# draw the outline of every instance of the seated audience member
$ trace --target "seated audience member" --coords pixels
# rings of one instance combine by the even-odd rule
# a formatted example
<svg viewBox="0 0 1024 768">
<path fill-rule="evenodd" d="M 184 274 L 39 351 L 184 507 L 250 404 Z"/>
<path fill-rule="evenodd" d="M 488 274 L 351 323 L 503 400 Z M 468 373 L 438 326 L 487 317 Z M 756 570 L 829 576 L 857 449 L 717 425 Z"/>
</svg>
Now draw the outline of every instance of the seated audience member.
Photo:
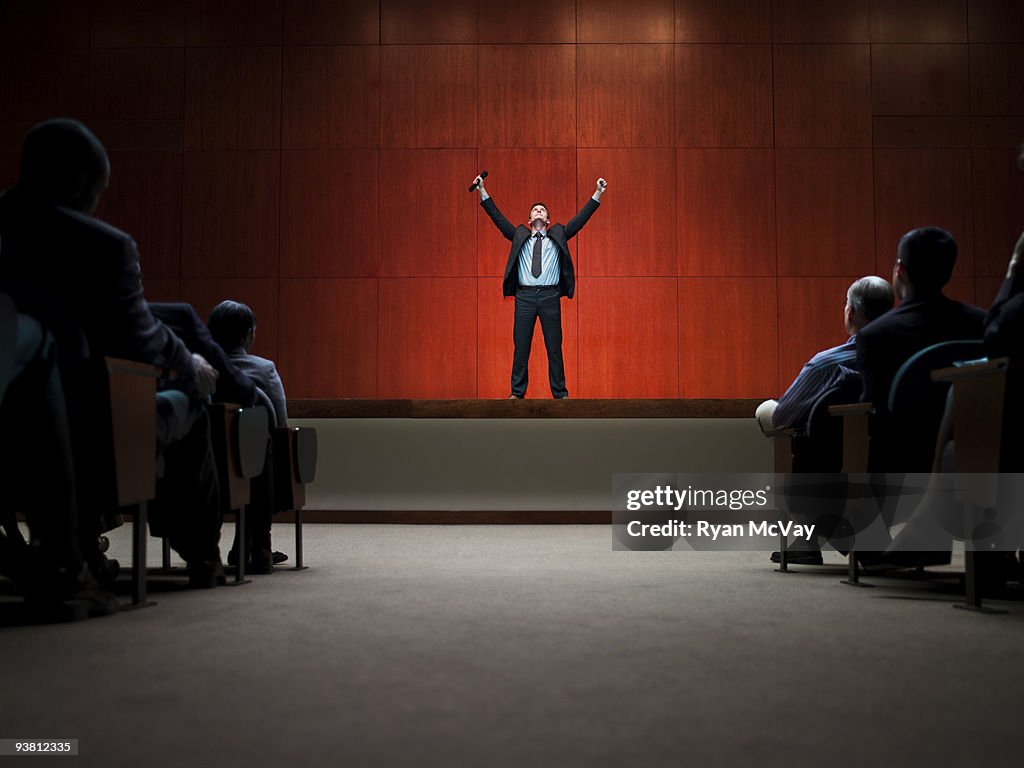
<svg viewBox="0 0 1024 768">
<path fill-rule="evenodd" d="M 848 287 L 844 312 L 844 326 L 849 338 L 842 344 L 815 354 L 805 365 L 797 377 L 778 401 L 767 400 L 758 407 L 756 416 L 763 431 L 768 431 L 804 427 L 814 404 L 822 394 L 849 378 L 858 376 L 856 369 L 856 335 L 858 330 L 894 307 L 893 287 L 881 277 L 868 276 L 859 279 Z"/>
<path fill-rule="evenodd" d="M 272 426 L 287 427 L 286 399 L 282 382 L 273 361 L 252 354 L 256 330 L 256 317 L 248 305 L 228 300 L 220 303 L 212 310 L 209 319 L 210 332 L 215 340 L 226 352 L 232 363 L 253 379 L 272 405 L 271 416 Z M 254 536 L 251 548 L 253 572 L 269 572 L 273 565 L 287 560 L 287 556 L 280 552 L 272 551 L 270 533 L 273 509 L 273 456 L 268 452 L 268 460 L 263 474 L 254 481 L 254 496 L 251 511 L 253 523 L 247 530 L 252 531 Z M 233 562 L 235 547 L 229 554 L 229 562 Z"/>
<path fill-rule="evenodd" d="M 170 373 L 164 388 L 175 391 L 157 402 L 158 430 L 162 443 L 203 429 L 201 401 L 213 391 L 216 372 L 200 355 L 190 353 L 182 341 L 153 316 L 144 297 L 137 248 L 130 236 L 91 216 L 108 182 L 111 170 L 104 146 L 82 123 L 68 119 L 52 119 L 31 128 L 23 144 L 18 184 L 0 197 L 0 236 L 3 240 L 3 257 L 0 263 L 0 288 L 11 295 L 19 311 L 33 316 L 53 334 L 56 343 L 71 430 L 79 511 L 79 537 L 83 554 L 98 577 L 109 576 L 97 544 L 103 512 L 95 485 L 97 456 L 90 449 L 90 435 L 97 425 L 92 422 L 93 379 L 89 370 L 94 361 L 109 355 L 152 364 Z M 216 496 L 216 490 L 193 482 L 195 503 L 182 508 L 181 534 L 171 542 L 188 563 L 192 584 L 206 586 L 224 578 L 218 549 L 219 505 L 213 510 L 206 501 Z M 201 446 L 201 434 L 190 439 Z"/>
<path fill-rule="evenodd" d="M 1004 424 L 1000 470 L 1004 473 L 1018 473 L 1022 471 L 1020 440 L 1012 426 L 1020 423 L 1021 409 L 1019 370 L 1024 350 L 1024 295 L 1021 291 L 1024 281 L 1018 274 L 1018 266 L 1024 251 L 1024 233 L 1015 244 L 1005 280 L 985 320 L 985 349 L 989 357 L 1010 357 L 1004 407 Z M 890 563 L 915 557 L 913 553 L 950 546 L 953 531 L 962 525 L 965 511 L 958 503 L 950 481 L 943 473 L 953 471 L 955 466 L 953 395 L 951 390 L 940 428 L 929 486 L 920 503 L 885 554 Z M 1016 560 L 1012 551 L 1020 545 L 1020 528 L 1014 508 L 1007 509 L 1000 503 L 1001 514 L 1010 513 L 1000 521 L 1001 551 L 978 551 L 978 577 L 984 591 L 990 593 L 1001 589 L 1007 580 L 1019 580 Z M 1000 492 L 1019 500 L 1021 489 L 1015 474 L 1005 474 Z"/>
<path fill-rule="evenodd" d="M 936 226 L 909 231 L 900 241 L 893 271 L 893 285 L 901 305 L 861 328 L 856 340 L 856 362 L 863 384 L 862 402 L 872 402 L 880 417 L 881 431 L 876 433 L 872 443 L 872 470 L 906 472 L 928 472 L 932 464 L 937 425 L 901 424 L 894 426 L 887 409 L 889 390 L 901 365 L 916 352 L 936 343 L 955 340 L 981 340 L 983 332 L 984 310 L 951 299 L 943 294 L 943 288 L 951 278 L 957 255 L 956 241 L 950 233 Z"/>
<path fill-rule="evenodd" d="M 154 316 L 168 326 L 190 351 L 198 354 L 208 361 L 217 372 L 216 387 L 211 396 L 213 402 L 231 403 L 247 407 L 259 404 L 256 381 L 236 366 L 222 347 L 216 342 L 207 326 L 192 305 L 186 303 L 150 302 L 149 306 Z"/>
<path fill-rule="evenodd" d="M 275 425 L 281 427 L 287 426 L 287 413 L 286 400 L 282 382 L 273 361 L 252 354 L 256 331 L 256 317 L 248 305 L 228 300 L 220 303 L 212 310 L 209 319 L 210 332 L 214 339 L 226 352 L 231 361 L 242 371 L 253 379 L 272 402 Z"/>
<path fill-rule="evenodd" d="M 0 536 L 0 571 L 12 577 L 34 616 L 60 615 L 60 604 L 72 599 L 85 604 L 88 615 L 107 615 L 118 610 L 115 596 L 101 590 L 86 565 L 79 548 L 74 473 L 67 416 L 52 337 L 34 318 L 17 313 L 14 340 L 14 364 L 9 383 L 0 399 L 0 433 L 6 437 L 0 444 L 0 510 L 3 524 L 13 524 L 13 516 L 18 510 L 27 516 L 31 541 L 27 546 L 16 530 Z"/>
</svg>

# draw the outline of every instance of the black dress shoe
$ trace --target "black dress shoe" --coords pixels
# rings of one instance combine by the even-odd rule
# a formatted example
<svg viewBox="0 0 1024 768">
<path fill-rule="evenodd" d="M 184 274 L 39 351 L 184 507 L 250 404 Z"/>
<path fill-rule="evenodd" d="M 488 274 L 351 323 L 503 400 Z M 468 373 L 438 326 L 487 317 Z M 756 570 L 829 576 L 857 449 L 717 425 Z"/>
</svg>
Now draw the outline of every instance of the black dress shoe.
<svg viewBox="0 0 1024 768">
<path fill-rule="evenodd" d="M 951 551 L 895 551 L 893 552 L 871 553 L 857 553 L 857 558 L 860 564 L 866 569 L 913 569 L 951 564 Z"/>
<path fill-rule="evenodd" d="M 227 584 L 227 580 L 223 564 L 219 557 L 215 560 L 196 561 L 188 563 L 187 570 L 190 587 L 196 589 L 206 589 Z"/>
<path fill-rule="evenodd" d="M 278 551 L 273 551 L 272 556 L 273 565 L 277 565 L 288 561 L 289 557 L 288 555 L 282 552 Z"/>
<path fill-rule="evenodd" d="M 823 565 L 823 557 L 820 551 L 808 550 L 787 550 L 787 564 L 800 565 Z M 771 552 L 771 562 L 776 563 L 781 562 L 781 554 L 779 551 Z"/>
</svg>

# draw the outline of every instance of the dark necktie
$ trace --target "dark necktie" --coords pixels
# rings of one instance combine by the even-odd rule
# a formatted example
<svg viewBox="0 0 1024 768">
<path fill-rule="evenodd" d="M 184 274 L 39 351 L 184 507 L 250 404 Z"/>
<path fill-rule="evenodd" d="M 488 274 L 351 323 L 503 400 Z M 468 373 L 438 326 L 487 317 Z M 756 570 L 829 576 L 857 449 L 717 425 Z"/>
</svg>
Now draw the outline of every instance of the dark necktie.
<svg viewBox="0 0 1024 768">
<path fill-rule="evenodd" d="M 535 235 L 535 241 L 533 246 L 531 272 L 534 277 L 540 277 L 541 273 L 542 235 L 539 231 Z"/>
</svg>

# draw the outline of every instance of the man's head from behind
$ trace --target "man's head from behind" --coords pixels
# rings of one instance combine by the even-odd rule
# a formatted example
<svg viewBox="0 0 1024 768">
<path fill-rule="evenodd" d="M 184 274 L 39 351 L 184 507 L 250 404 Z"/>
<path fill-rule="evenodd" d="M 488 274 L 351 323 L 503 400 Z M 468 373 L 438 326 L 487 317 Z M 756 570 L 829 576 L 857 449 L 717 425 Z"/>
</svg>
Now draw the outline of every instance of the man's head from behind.
<svg viewBox="0 0 1024 768">
<path fill-rule="evenodd" d="M 109 180 L 110 170 L 108 155 L 102 144 L 86 126 L 74 119 L 58 118 L 39 123 L 29 131 L 22 146 L 20 172 L 18 186 L 21 190 L 52 203 L 90 214 L 94 211 Z"/>
<path fill-rule="evenodd" d="M 951 277 L 957 256 L 957 244 L 952 234 L 940 227 L 927 227 L 909 231 L 900 239 L 893 274 L 893 282 L 897 295 L 902 299 L 912 294 L 923 295 L 939 293 Z"/>
<path fill-rule="evenodd" d="M 894 291 L 892 286 L 883 278 L 875 276 L 867 276 L 859 279 L 849 286 L 845 310 L 845 322 L 847 333 L 854 334 L 867 324 L 891 309 L 894 304 Z"/>
<path fill-rule="evenodd" d="M 247 352 L 251 351 L 255 339 L 256 317 L 252 310 L 245 304 L 230 300 L 226 300 L 217 305 L 211 312 L 208 321 L 208 327 L 214 340 L 226 351 L 231 351 L 241 347 Z"/>
<path fill-rule="evenodd" d="M 547 206 L 542 202 L 536 202 L 531 208 L 529 216 L 529 227 L 532 229 L 543 229 L 549 226 L 549 212 Z"/>
</svg>

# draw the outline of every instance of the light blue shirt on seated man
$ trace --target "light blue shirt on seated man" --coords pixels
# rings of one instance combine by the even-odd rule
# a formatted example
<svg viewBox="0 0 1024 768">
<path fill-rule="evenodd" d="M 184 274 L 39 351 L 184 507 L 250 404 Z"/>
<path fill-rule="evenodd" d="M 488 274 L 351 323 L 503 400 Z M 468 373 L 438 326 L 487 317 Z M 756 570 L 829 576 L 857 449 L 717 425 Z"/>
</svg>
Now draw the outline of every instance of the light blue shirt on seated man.
<svg viewBox="0 0 1024 768">
<path fill-rule="evenodd" d="M 523 245 L 518 260 L 518 280 L 520 286 L 558 286 L 560 279 L 560 257 L 557 247 L 546 234 L 546 232 L 542 232 L 541 272 L 539 277 L 534 277 L 532 273 L 533 250 L 536 232 Z M 482 201 L 490 197 L 486 194 L 481 196 Z"/>
</svg>

